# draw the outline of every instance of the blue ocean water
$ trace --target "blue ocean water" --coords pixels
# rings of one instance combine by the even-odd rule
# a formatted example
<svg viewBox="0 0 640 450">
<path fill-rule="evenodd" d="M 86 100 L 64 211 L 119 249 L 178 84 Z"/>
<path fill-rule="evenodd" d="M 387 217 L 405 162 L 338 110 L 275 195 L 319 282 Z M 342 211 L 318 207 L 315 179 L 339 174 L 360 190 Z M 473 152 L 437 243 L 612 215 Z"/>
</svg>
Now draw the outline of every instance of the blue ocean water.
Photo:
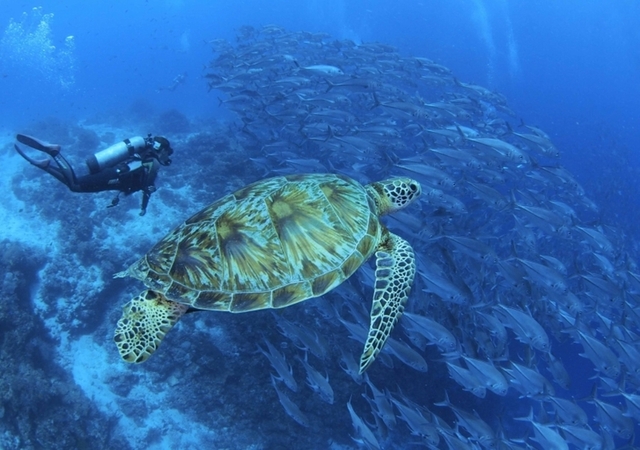
<svg viewBox="0 0 640 450">
<path fill-rule="evenodd" d="M 637 1 L 627 0 L 612 3 L 601 1 L 561 3 L 457 0 L 444 2 L 306 1 L 295 5 L 285 0 L 265 4 L 249 2 L 211 2 L 206 5 L 179 0 L 160 2 L 112 2 L 103 5 L 66 2 L 40 2 L 37 15 L 28 2 L 6 2 L 2 9 L 2 21 L 6 28 L 11 20 L 22 24 L 25 12 L 29 17 L 22 25 L 26 33 L 36 31 L 38 14 L 54 16 L 46 22 L 49 29 L 23 43 L 23 50 L 3 48 L 2 72 L 3 94 L 0 106 L 4 123 L 17 128 L 36 118 L 49 116 L 81 118 L 98 111 L 117 110 L 137 99 L 146 99 L 161 109 L 176 108 L 185 113 L 207 117 L 221 114 L 214 101 L 202 92 L 202 70 L 212 52 L 205 42 L 218 38 L 232 39 L 238 26 L 276 24 L 290 29 L 322 32 L 360 42 L 382 42 L 396 46 L 404 54 L 428 57 L 450 68 L 458 78 L 496 90 L 508 98 L 510 106 L 528 122 L 544 129 L 562 150 L 564 162 L 603 208 L 603 219 L 613 218 L 631 234 L 638 218 L 633 207 L 638 190 L 633 147 L 637 139 L 639 92 L 637 81 L 640 65 Z M 158 94 L 154 91 L 185 71 L 190 77 L 179 93 L 167 92 Z M 65 60 L 67 36 L 73 36 L 72 60 Z M 602 160 L 611 162 L 617 182 L 609 187 L 611 177 Z"/>
<path fill-rule="evenodd" d="M 57 223 L 61 215 L 78 214 L 78 221 L 104 222 L 104 228 L 72 229 L 73 240 L 64 244 L 65 231 L 49 236 L 33 235 L 17 240 L 13 232 L 2 235 L 6 267 L 20 267 L 24 276 L 2 288 L 25 300 L 14 325 L 33 312 L 44 323 L 14 330 L 35 354 L 32 375 L 42 390 L 48 389 L 35 372 L 51 372 L 77 389 L 65 388 L 50 403 L 69 407 L 91 432 L 73 434 L 60 448 L 95 448 L 91 441 L 99 435 L 106 448 L 220 448 L 210 442 L 217 437 L 229 448 L 290 448 L 307 433 L 318 437 L 304 442 L 324 448 L 351 448 L 357 445 L 345 405 L 350 396 L 385 448 L 409 448 L 409 432 L 399 425 L 393 430 L 375 417 L 360 396 L 362 388 L 341 372 L 337 362 L 319 369 L 335 381 L 337 419 L 330 421 L 309 390 L 296 400 L 315 423 L 308 432 L 285 415 L 269 382 L 270 365 L 248 362 L 260 355 L 252 341 L 237 338 L 246 332 L 261 346 L 264 336 L 282 341 L 280 346 L 292 359 L 300 386 L 305 378 L 302 366 L 292 357 L 296 344 L 278 337 L 270 313 L 261 314 L 256 325 L 248 315 L 232 316 L 224 329 L 214 317 L 179 325 L 171 344 L 189 356 L 189 370 L 152 359 L 151 370 L 121 366 L 110 338 L 121 307 L 137 288 L 108 278 L 140 257 L 159 238 L 186 217 L 254 176 L 245 162 L 197 154 L 217 178 L 205 181 L 192 152 L 206 149 L 234 153 L 211 136 L 230 133 L 225 123 L 236 119 L 222 92 L 208 87 L 213 41 L 224 38 L 233 45 L 242 26 L 260 28 L 272 24 L 294 32 L 325 33 L 335 39 L 394 46 L 398 55 L 424 57 L 450 69 L 456 79 L 501 94 L 515 115 L 510 125 L 525 124 L 543 129 L 562 154 L 556 163 L 568 169 L 599 209 L 581 225 L 604 230 L 620 250 L 615 252 L 619 271 L 625 258 L 638 261 L 640 233 L 638 132 L 640 127 L 640 3 L 630 0 L 613 1 L 518 2 L 506 0 L 354 1 L 191 2 L 187 0 L 87 2 L 43 1 L 36 4 L 3 1 L 0 12 L 0 109 L 3 158 L 12 158 L 7 185 L 24 205 L 5 200 L 6 222 L 23 229 Z M 171 208 L 139 219 L 133 200 L 126 205 L 133 213 L 108 216 L 102 210 L 110 199 L 80 201 L 13 154 L 13 136 L 18 132 L 37 130 L 47 140 L 57 139 L 60 129 L 99 124 L 100 146 L 109 132 L 116 141 L 129 136 L 124 133 L 192 134 L 179 137 L 173 165 L 162 173 L 157 196 Z M 38 414 L 25 406 L 31 401 L 13 370 L 6 378 L 0 422 L 4 448 L 38 448 L 62 423 L 38 434 Z M 589 397 L 596 373 L 575 342 L 559 339 L 551 344 L 572 376 L 572 387 L 563 397 L 580 399 Z M 445 389 L 421 385 L 421 374 L 396 364 L 397 378 L 376 373 L 376 386 L 397 392 L 397 388 L 433 412 L 441 411 L 432 404 L 443 400 Z M 506 415 L 525 417 L 529 412 L 512 389 L 508 397 L 477 399 L 451 393 L 452 403 L 494 419 L 497 407 Z M 519 423 L 505 424 L 487 420 L 516 446 L 535 432 Z M 214 348 L 191 353 L 189 333 L 214 333 L 210 329 L 222 330 Z M 187 130 L 162 130 L 158 114 L 174 111 L 191 122 Z M 437 363 L 441 355 L 428 350 L 429 373 L 446 380 L 448 371 Z M 67 306 L 43 305 L 35 292 L 50 279 L 48 294 Z M 4 329 L 3 359 L 16 359 L 20 349 L 7 347 L 11 334 Z M 69 152 L 79 162 L 99 146 L 85 150 L 75 142 Z M 618 326 L 636 336 L 635 322 L 624 315 Z M 593 428 L 600 433 L 595 409 L 584 401 Z M 235 421 L 254 428 L 243 437 L 232 426 Z M 563 263 L 582 266 L 584 253 L 576 251 L 575 261 L 568 257 Z M 321 319 L 303 323 L 321 336 Z M 220 362 L 246 358 L 247 373 L 240 372 L 243 365 Z M 523 358 L 521 344 L 513 345 L 512 358 Z M 127 441 L 127 432 L 138 427 L 146 430 Z M 140 241 L 123 237 L 133 229 L 142 236 Z M 99 269 L 88 269 L 96 258 L 104 262 Z M 111 364 L 119 364 L 115 377 L 108 377 Z M 220 424 L 210 418 L 216 413 L 227 417 Z M 527 439 L 529 444 L 544 448 L 542 440 Z M 98 432 L 94 423 L 114 423 Z M 3 312 L 12 311 L 8 301 L 3 300 Z M 102 295 L 97 305 L 85 299 Z M 448 424 L 453 425 L 456 416 L 449 411 Z M 184 82 L 172 85 L 179 75 L 185 75 Z M 617 436 L 616 447 L 627 441 Z M 217 189 L 207 193 L 208 182 Z M 181 395 L 164 395 L 173 389 Z M 546 331 L 555 336 L 552 324 Z"/>
</svg>

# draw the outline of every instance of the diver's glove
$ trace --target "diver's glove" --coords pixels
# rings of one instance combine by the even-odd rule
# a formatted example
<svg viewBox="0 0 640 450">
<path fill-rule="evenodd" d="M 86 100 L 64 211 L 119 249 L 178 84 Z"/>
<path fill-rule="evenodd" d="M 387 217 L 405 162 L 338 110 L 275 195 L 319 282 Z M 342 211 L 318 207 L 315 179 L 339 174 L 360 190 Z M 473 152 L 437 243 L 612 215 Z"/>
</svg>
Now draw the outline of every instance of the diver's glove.
<svg viewBox="0 0 640 450">
<path fill-rule="evenodd" d="M 119 195 L 114 198 L 113 199 L 111 203 L 107 208 L 109 208 L 117 206 L 119 203 Z"/>
</svg>

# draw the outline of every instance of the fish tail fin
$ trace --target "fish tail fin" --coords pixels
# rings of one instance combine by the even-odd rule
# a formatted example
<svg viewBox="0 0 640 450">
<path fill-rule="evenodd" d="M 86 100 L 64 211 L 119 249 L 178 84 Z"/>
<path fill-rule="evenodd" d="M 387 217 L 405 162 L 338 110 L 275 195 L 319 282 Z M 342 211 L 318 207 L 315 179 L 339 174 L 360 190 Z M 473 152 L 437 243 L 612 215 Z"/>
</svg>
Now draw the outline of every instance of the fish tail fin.
<svg viewBox="0 0 640 450">
<path fill-rule="evenodd" d="M 519 206 L 516 199 L 514 189 L 511 189 L 510 192 L 509 204 L 510 208 L 515 209 Z"/>
<path fill-rule="evenodd" d="M 505 123 L 507 127 L 508 133 L 511 134 L 513 133 L 513 130 L 509 122 L 507 121 L 505 121 Z"/>
<path fill-rule="evenodd" d="M 328 93 L 332 88 L 336 86 L 335 84 L 328 79 L 326 78 L 324 78 L 324 81 L 328 84 L 327 91 L 326 89 L 325 93 Z"/>
<path fill-rule="evenodd" d="M 527 416 L 525 417 L 518 417 L 514 418 L 515 420 L 520 421 L 525 421 L 532 422 L 534 419 L 533 411 L 533 407 L 531 407 L 529 412 Z"/>
<path fill-rule="evenodd" d="M 372 95 L 374 100 L 374 105 L 370 108 L 371 110 L 381 105 L 381 103 L 379 100 L 375 91 L 372 91 Z"/>
<path fill-rule="evenodd" d="M 579 398 L 573 399 L 576 401 L 584 402 L 593 403 L 597 400 L 597 383 L 594 383 L 590 392 L 589 395 Z"/>
<path fill-rule="evenodd" d="M 432 403 L 436 406 L 449 407 L 453 406 L 449 398 L 448 393 L 445 389 L 445 398 L 443 401 Z"/>
<path fill-rule="evenodd" d="M 327 127 L 327 137 L 325 140 L 325 142 L 331 138 L 335 138 L 336 136 L 333 130 L 329 124 Z"/>
<path fill-rule="evenodd" d="M 515 241 L 512 239 L 510 242 L 510 246 L 511 250 L 512 258 L 518 258 L 518 253 Z"/>
</svg>

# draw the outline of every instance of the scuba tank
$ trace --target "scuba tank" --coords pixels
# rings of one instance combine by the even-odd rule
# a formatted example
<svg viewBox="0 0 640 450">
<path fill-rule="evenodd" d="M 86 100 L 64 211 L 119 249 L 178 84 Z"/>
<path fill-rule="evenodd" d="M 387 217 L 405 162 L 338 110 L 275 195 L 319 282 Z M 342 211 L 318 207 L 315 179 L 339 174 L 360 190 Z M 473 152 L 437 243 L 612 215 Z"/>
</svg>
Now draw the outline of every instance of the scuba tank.
<svg viewBox="0 0 640 450">
<path fill-rule="evenodd" d="M 86 163 L 90 173 L 93 174 L 97 173 L 103 169 L 109 167 L 111 167 L 123 161 L 144 149 L 147 144 L 145 138 L 140 136 L 136 136 L 117 143 L 93 155 L 86 160 Z"/>
</svg>

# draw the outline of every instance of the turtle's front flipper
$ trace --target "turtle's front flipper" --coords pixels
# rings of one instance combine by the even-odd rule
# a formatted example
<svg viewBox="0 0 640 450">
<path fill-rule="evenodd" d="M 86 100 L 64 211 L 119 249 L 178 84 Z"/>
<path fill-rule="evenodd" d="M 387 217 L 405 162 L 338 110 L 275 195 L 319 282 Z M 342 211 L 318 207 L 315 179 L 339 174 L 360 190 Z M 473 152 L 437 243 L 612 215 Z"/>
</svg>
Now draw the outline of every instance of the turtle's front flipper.
<svg viewBox="0 0 640 450">
<path fill-rule="evenodd" d="M 415 273 L 415 260 L 413 250 L 407 241 L 385 230 L 380 247 L 376 253 L 375 287 L 371 312 L 370 329 L 360 361 L 360 370 L 361 374 L 371 365 L 382 348 L 399 318 L 402 314 L 411 288 Z"/>
<path fill-rule="evenodd" d="M 157 348 L 167 332 L 172 328 L 187 310 L 189 306 L 167 300 L 162 294 L 150 290 L 146 290 L 126 304 L 123 309 L 123 314 L 117 324 L 114 339 L 122 358 L 128 363 L 140 363 L 146 361 Z"/>
</svg>

